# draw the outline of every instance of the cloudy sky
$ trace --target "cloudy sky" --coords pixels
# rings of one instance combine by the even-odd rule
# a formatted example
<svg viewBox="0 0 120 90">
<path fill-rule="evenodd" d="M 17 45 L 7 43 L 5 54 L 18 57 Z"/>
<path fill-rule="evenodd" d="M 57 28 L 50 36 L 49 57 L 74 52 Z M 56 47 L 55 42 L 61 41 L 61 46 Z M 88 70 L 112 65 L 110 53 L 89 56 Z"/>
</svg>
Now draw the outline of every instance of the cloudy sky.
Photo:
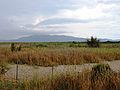
<svg viewBox="0 0 120 90">
<path fill-rule="evenodd" d="M 85 37 L 95 36 L 101 38 L 103 38 L 120 39 L 120 0 L 0 0 L 0 40 L 3 39 L 12 39 L 21 37 L 26 36 L 40 34 L 61 35 L 66 35 L 78 37 Z"/>
</svg>

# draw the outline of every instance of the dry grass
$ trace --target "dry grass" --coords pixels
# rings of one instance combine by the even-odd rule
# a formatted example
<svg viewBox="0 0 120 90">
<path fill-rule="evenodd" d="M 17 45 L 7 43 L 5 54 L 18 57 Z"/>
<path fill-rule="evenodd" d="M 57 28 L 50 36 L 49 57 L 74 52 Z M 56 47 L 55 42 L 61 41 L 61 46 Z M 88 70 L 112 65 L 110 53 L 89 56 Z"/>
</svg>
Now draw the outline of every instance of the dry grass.
<svg viewBox="0 0 120 90">
<path fill-rule="evenodd" d="M 23 64 L 38 65 L 49 66 L 54 64 L 55 65 L 64 65 L 68 64 L 66 65 L 76 64 L 89 63 L 105 61 L 108 60 L 106 61 L 115 60 L 120 60 L 120 52 L 119 48 L 62 48 L 64 49 L 60 48 L 25 48 L 21 50 L 23 51 L 17 52 L 11 52 L 9 48 L 0 48 L 0 60 L 4 60 L 4 61 L 16 63 L 18 60 L 19 62 L 19 63 Z"/>
<path fill-rule="evenodd" d="M 33 48 L 22 48 L 22 51 L 16 52 L 11 52 L 9 47 L 1 47 L 0 50 L 0 62 L 3 66 L 3 63 L 7 62 L 12 63 L 16 63 L 18 60 L 20 64 L 39 65 L 45 66 L 56 65 L 69 65 L 73 64 L 74 65 L 86 63 L 98 62 L 105 61 L 116 60 L 120 60 L 120 48 L 88 48 L 83 47 L 79 48 L 77 47 L 53 48 L 49 48 L 45 47 L 39 48 L 31 47 Z M 34 76 L 36 77 L 32 79 L 34 80 L 23 80 L 22 82 L 13 80 L 5 80 L 4 78 L 0 78 L 0 90 L 120 90 L 120 73 L 115 73 L 110 70 L 110 68 L 103 70 L 105 69 L 99 69 L 99 67 L 96 68 L 98 69 L 92 69 L 92 71 L 85 71 L 81 73 L 74 73 L 74 75 L 72 71 L 70 75 L 70 73 L 65 75 L 58 75 L 60 76 L 54 75 L 51 80 L 51 78 L 45 78 L 39 79 L 38 76 Z"/>
<path fill-rule="evenodd" d="M 69 74 L 58 76 L 54 76 L 53 81 L 52 79 L 52 83 L 51 84 L 51 79 L 47 79 L 43 78 L 44 79 L 39 79 L 36 77 L 29 81 L 30 80 L 25 80 L 21 82 L 11 81 L 5 80 L 1 80 L 0 83 L 0 90 L 119 90 L 120 88 L 120 74 L 118 73 L 114 73 L 114 72 L 107 76 L 103 75 L 100 76 L 93 82 L 94 77 L 91 77 L 92 73 L 93 72 L 87 71 L 85 69 L 85 71 L 81 73 Z"/>
</svg>

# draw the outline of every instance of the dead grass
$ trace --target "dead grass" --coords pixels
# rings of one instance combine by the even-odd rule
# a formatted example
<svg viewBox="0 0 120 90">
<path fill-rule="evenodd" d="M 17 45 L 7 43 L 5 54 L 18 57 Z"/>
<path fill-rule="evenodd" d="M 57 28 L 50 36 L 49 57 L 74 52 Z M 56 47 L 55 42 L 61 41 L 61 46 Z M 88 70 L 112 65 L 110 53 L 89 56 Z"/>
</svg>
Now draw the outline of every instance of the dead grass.
<svg viewBox="0 0 120 90">
<path fill-rule="evenodd" d="M 48 48 L 25 48 L 21 50 L 23 51 L 17 52 L 11 52 L 9 48 L 0 48 L 0 60 L 6 60 L 8 62 L 12 63 L 16 63 L 18 60 L 20 64 L 38 65 L 46 66 L 57 65 L 70 65 L 86 63 L 91 63 L 104 61 L 108 60 L 106 61 L 115 60 L 120 60 L 120 52 L 119 48 L 63 48 L 65 49 L 59 48 L 52 48 L 54 49 Z"/>
<path fill-rule="evenodd" d="M 52 81 L 52 83 L 50 78 L 44 79 L 46 78 L 40 79 L 36 78 L 38 77 L 33 78 L 33 80 L 25 80 L 21 82 L 11 81 L 5 80 L 1 80 L 0 83 L 0 90 L 119 90 L 120 88 L 120 74 L 118 73 L 112 73 L 111 75 L 106 77 L 107 76 L 99 76 L 93 83 L 93 79 L 95 79 L 91 77 L 91 73 L 93 72 L 87 71 L 85 70 L 84 72 L 80 73 L 70 74 L 70 73 L 65 75 L 55 76 L 54 74 L 54 77 Z"/>
<path fill-rule="evenodd" d="M 0 62 L 3 62 L 16 63 L 18 60 L 20 64 L 39 65 L 45 66 L 58 65 L 76 65 L 86 63 L 99 62 L 103 61 L 120 60 L 120 52 L 119 48 L 73 48 L 69 47 L 63 48 L 23 48 L 22 51 L 18 52 L 12 52 L 11 53 L 10 48 L 2 47 L 0 49 Z M 36 77 L 31 80 L 25 80 L 21 82 L 13 80 L 12 81 L 3 79 L 4 78 L 0 78 L 0 90 L 119 90 L 120 88 L 120 73 L 115 73 L 113 72 L 106 76 L 106 74 L 100 73 L 94 76 L 100 76 L 96 78 L 92 76 L 93 72 L 89 71 L 85 71 L 81 73 L 74 73 L 64 75 L 60 75 L 58 76 L 54 75 L 53 79 L 49 78 L 45 79 L 45 78 L 40 79 Z"/>
</svg>

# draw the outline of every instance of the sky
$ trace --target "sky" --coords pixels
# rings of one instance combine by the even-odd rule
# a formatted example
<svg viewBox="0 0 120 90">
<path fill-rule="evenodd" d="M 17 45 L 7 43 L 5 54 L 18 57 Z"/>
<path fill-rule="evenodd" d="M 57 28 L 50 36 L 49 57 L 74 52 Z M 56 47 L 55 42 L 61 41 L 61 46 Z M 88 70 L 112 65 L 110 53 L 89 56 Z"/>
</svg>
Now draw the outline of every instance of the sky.
<svg viewBox="0 0 120 90">
<path fill-rule="evenodd" d="M 94 36 L 100 38 L 119 39 L 120 39 L 120 0 L 0 0 L 0 40 L 16 39 L 17 38 L 33 35 L 64 35 L 78 37 L 89 38 L 90 36 Z"/>
</svg>

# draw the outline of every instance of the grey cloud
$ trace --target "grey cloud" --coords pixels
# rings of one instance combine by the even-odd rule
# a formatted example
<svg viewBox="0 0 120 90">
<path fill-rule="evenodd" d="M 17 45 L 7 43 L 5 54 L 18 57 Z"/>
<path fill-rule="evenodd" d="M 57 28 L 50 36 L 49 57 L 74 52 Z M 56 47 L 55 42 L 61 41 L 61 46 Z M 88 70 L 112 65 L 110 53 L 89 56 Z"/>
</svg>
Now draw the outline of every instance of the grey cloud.
<svg viewBox="0 0 120 90">
<path fill-rule="evenodd" d="M 49 18 L 41 22 L 36 25 L 28 24 L 24 26 L 25 29 L 32 30 L 36 30 L 43 33 L 52 34 L 57 34 L 67 33 L 69 32 L 65 32 L 67 31 L 65 30 L 69 28 L 65 26 L 65 24 L 69 24 L 82 23 L 88 23 L 93 21 L 95 20 L 83 20 L 68 18 L 50 18 L 49 20 Z"/>
<path fill-rule="evenodd" d="M 84 6 L 91 7 L 98 4 L 99 3 L 103 3 L 108 4 L 112 3 L 117 5 L 118 7 L 120 4 L 120 0 L 82 0 L 33 0 L 0 0 L 0 39 L 8 39 L 15 38 L 26 35 L 39 34 L 58 34 L 67 33 L 66 30 L 67 29 L 64 25 L 64 24 L 79 23 L 89 23 L 93 21 L 94 21 L 98 22 L 95 20 L 80 20 L 68 18 L 53 18 L 45 20 L 42 22 L 36 25 L 35 26 L 31 24 L 34 18 L 32 17 L 37 16 L 42 16 L 49 17 L 53 16 L 60 10 L 65 9 L 69 9 L 71 10 L 83 7 Z M 109 29 L 115 33 L 113 29 L 115 28 L 119 29 L 120 13 L 120 8 L 117 9 L 112 11 L 112 13 L 113 17 L 111 21 L 115 22 L 116 25 L 117 23 L 117 28 L 115 25 L 114 28 Z M 13 16 L 15 16 L 20 20 L 14 20 Z M 38 31 L 33 29 L 39 29 Z M 23 26 L 22 28 L 19 26 Z M 119 34 L 117 34 L 119 38 Z M 23 18 L 20 17 L 22 16 Z M 10 19 L 7 18 L 12 18 Z M 115 34 L 113 35 L 115 36 Z M 107 26 L 106 27 L 107 29 Z"/>
<path fill-rule="evenodd" d="M 33 0 L 35 1 L 31 0 L 0 0 L 0 10 L 2 13 L 1 12 L 0 16 L 3 15 L 3 16 L 6 15 L 4 16 L 15 15 L 21 15 L 36 14 L 40 14 L 42 13 L 44 15 L 51 15 L 57 11 L 59 9 L 65 8 L 69 7 L 70 9 L 71 4 L 69 4 L 69 0 L 51 0 L 53 1 L 49 0 Z"/>
<path fill-rule="evenodd" d="M 0 18 L 0 40 L 5 39 L 3 40 L 7 39 L 11 39 L 15 38 L 26 35 L 30 35 L 38 33 L 39 32 L 35 32 L 31 30 L 27 31 L 29 30 L 25 30 L 21 28 L 18 26 L 16 25 L 18 24 L 14 24 L 16 23 L 8 20 L 9 19 Z"/>
<path fill-rule="evenodd" d="M 60 24 L 64 24 L 77 23 L 86 23 L 94 21 L 92 20 L 82 20 L 78 19 L 66 18 L 53 18 L 51 19 L 47 19 L 37 24 L 36 26 L 43 25 L 49 25 Z"/>
<path fill-rule="evenodd" d="M 110 4 L 108 3 L 120 4 L 120 0 L 98 0 L 99 3 L 103 3 Z"/>
</svg>

